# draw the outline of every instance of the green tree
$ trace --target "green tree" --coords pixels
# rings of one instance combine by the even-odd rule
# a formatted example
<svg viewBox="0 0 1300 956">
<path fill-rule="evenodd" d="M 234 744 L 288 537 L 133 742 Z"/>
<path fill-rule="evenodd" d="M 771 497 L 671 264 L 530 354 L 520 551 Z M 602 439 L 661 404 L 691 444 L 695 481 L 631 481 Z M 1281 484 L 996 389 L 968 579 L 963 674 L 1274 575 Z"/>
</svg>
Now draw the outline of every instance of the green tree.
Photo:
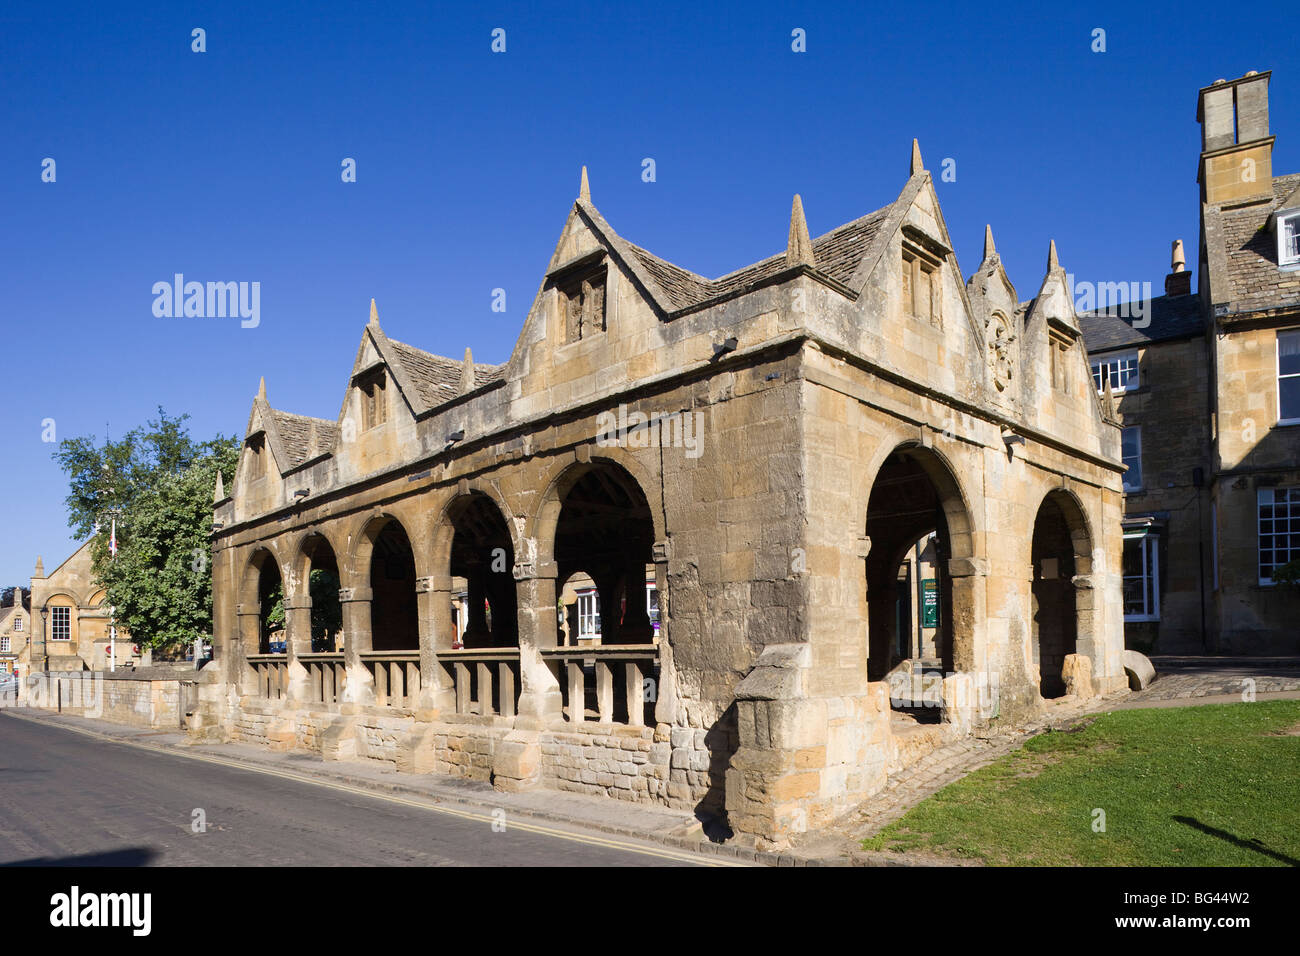
<svg viewBox="0 0 1300 956">
<path fill-rule="evenodd" d="M 212 611 L 210 546 L 212 495 L 218 469 L 227 477 L 233 476 L 241 443 L 232 435 L 198 443 L 189 436 L 186 415 L 170 418 L 161 407 L 157 418 L 115 440 L 99 445 L 89 436 L 62 441 L 54 456 L 69 477 L 69 525 L 81 535 L 95 533 L 92 548 L 93 569 L 115 611 L 116 619 L 138 643 L 158 648 L 181 645 L 211 632 Z M 109 537 L 115 519 L 119 553 L 110 556 Z"/>
</svg>

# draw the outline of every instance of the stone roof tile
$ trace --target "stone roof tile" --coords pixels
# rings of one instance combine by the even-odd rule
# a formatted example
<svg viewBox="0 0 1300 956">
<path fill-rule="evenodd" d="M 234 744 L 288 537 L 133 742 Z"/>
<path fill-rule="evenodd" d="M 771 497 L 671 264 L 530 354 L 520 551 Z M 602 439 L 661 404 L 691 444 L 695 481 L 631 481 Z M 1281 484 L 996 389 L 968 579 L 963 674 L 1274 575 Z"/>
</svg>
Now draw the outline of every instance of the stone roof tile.
<svg viewBox="0 0 1300 956">
<path fill-rule="evenodd" d="M 440 406 L 459 394 L 463 362 L 434 354 L 389 338 L 389 342 L 412 382 L 424 407 L 429 408 Z M 503 378 L 505 366 L 475 362 L 475 388 L 482 387 Z"/>
<path fill-rule="evenodd" d="M 288 457 L 287 470 L 297 467 L 317 456 L 327 452 L 333 443 L 337 427 L 336 422 L 271 409 L 284 451 Z"/>
<path fill-rule="evenodd" d="M 695 307 L 711 300 L 727 296 L 759 284 L 788 268 L 784 251 L 736 271 L 711 280 L 668 262 L 629 242 L 629 248 L 666 294 L 673 309 L 680 310 Z M 816 270 L 846 285 L 852 277 L 871 243 L 879 232 L 892 206 L 887 206 L 836 228 L 813 241 Z"/>
<path fill-rule="evenodd" d="M 1216 285 L 1216 304 L 1225 302 L 1233 312 L 1253 312 L 1300 305 L 1296 288 L 1297 272 L 1281 270 L 1278 265 L 1276 234 L 1266 227 L 1268 219 L 1300 186 L 1300 174 L 1273 177 L 1273 195 L 1270 201 L 1226 208 L 1222 205 L 1208 205 L 1205 211 L 1207 232 L 1214 233 L 1221 243 L 1225 261 L 1220 264 L 1222 285 Z"/>
</svg>

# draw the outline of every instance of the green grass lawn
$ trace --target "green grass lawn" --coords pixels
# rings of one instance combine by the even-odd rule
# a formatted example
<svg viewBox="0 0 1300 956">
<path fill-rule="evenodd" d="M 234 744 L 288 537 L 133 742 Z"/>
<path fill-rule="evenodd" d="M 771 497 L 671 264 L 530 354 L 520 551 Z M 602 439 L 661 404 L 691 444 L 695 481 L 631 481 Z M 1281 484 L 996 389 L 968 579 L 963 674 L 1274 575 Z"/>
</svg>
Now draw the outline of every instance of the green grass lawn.
<svg viewBox="0 0 1300 956">
<path fill-rule="evenodd" d="M 1111 712 L 1070 730 L 1042 733 L 1019 750 L 943 789 L 862 845 L 869 850 L 911 850 L 1010 865 L 1161 865 L 1216 866 L 1300 865 L 1300 701 L 1270 701 L 1224 705 Z M 1105 832 L 1094 832 L 1094 809 L 1105 811 Z"/>
</svg>

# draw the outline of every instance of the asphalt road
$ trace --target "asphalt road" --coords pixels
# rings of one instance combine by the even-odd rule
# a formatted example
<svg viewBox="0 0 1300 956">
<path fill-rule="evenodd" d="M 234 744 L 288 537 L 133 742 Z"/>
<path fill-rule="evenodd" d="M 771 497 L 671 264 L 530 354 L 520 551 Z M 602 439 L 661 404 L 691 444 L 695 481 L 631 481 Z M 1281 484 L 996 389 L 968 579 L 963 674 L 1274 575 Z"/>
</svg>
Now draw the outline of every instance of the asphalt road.
<svg viewBox="0 0 1300 956">
<path fill-rule="evenodd" d="M 0 713 L 0 865 L 35 863 L 46 865 L 251 866 L 618 866 L 683 865 L 665 849 L 639 845 L 608 835 L 548 827 L 540 834 L 505 820 L 505 832 L 494 832 L 492 821 L 468 819 L 413 804 L 410 799 L 363 794 L 115 743 Z M 202 809 L 207 830 L 193 832 L 194 810 Z"/>
</svg>

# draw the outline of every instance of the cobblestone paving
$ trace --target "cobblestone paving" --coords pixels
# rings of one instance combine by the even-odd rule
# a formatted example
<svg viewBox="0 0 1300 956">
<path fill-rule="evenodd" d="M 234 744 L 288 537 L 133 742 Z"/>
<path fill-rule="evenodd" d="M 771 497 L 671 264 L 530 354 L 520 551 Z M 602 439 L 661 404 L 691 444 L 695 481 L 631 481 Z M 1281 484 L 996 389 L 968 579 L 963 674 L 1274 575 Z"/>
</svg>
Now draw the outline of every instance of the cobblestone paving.
<svg viewBox="0 0 1300 956">
<path fill-rule="evenodd" d="M 1202 657 L 1153 657 L 1158 677 L 1147 689 L 1129 696 L 1128 703 L 1225 695 L 1240 695 L 1247 687 L 1246 680 L 1254 681 L 1254 692 L 1258 694 L 1300 690 L 1300 659 L 1292 658 L 1272 659 L 1230 659 Z"/>
<path fill-rule="evenodd" d="M 1061 728 L 1076 722 L 1079 718 L 1108 709 L 1115 702 L 1130 695 L 1123 693 L 1093 700 L 1083 704 L 1058 704 L 1050 714 L 1016 732 L 961 739 L 934 750 L 892 775 L 886 787 L 841 822 L 857 840 L 873 835 L 905 814 L 907 810 L 949 784 L 1019 748 L 1030 738 L 1050 728 Z"/>
</svg>

